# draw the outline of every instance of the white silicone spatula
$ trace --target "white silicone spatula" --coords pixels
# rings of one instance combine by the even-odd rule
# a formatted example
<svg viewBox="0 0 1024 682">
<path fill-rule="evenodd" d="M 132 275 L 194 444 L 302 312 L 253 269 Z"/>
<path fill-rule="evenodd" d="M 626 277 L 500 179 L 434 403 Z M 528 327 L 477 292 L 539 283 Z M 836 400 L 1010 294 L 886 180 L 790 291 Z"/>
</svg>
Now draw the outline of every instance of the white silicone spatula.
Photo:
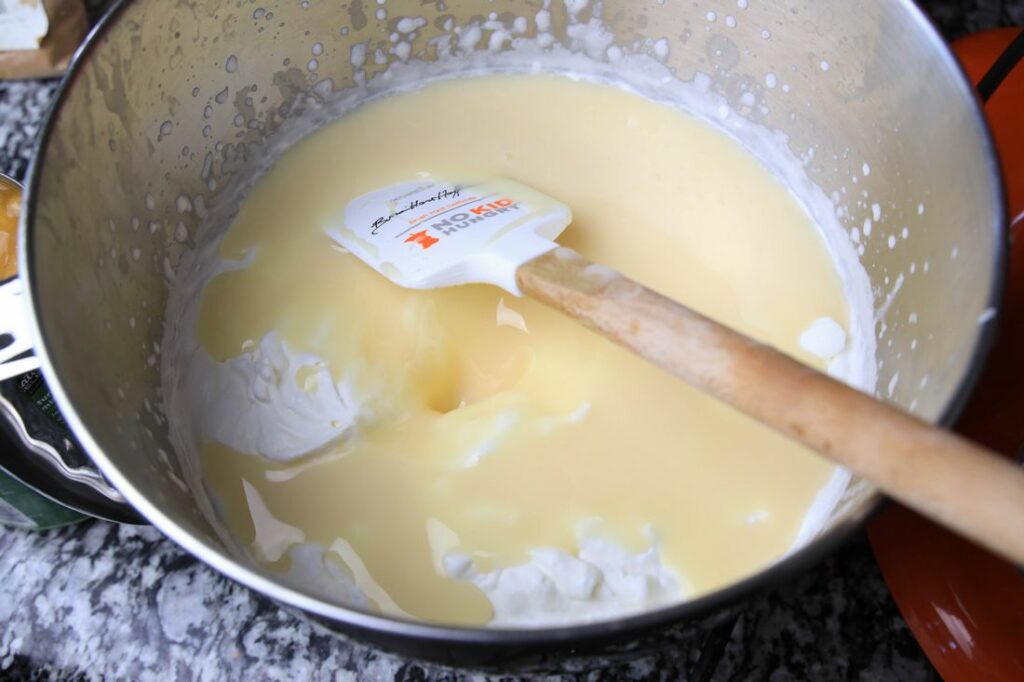
<svg viewBox="0 0 1024 682">
<path fill-rule="evenodd" d="M 344 226 L 328 229 L 329 236 L 399 286 L 426 289 L 472 283 L 494 284 L 517 296 L 525 294 L 559 310 L 679 378 L 812 449 L 871 482 L 896 499 L 1014 561 L 1024 565 L 1024 472 L 994 453 L 858 391 L 710 319 L 554 242 L 572 220 L 568 207 L 526 186 L 504 179 L 459 185 L 425 179 L 374 191 L 355 200 L 346 208 Z"/>
</svg>

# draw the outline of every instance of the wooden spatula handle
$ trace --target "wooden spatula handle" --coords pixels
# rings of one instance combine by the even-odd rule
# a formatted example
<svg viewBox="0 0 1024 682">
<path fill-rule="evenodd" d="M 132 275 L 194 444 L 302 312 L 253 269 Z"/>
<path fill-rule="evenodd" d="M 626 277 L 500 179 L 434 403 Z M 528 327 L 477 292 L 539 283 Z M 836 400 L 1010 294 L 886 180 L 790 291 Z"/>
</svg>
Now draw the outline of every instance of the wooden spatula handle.
<svg viewBox="0 0 1024 682">
<path fill-rule="evenodd" d="M 559 248 L 520 266 L 516 279 L 523 293 L 565 313 L 672 374 L 814 450 L 875 484 L 895 499 L 1024 566 L 1024 471 L 992 452 L 849 387 L 645 287 L 604 266 L 594 265 L 571 249 Z"/>
</svg>

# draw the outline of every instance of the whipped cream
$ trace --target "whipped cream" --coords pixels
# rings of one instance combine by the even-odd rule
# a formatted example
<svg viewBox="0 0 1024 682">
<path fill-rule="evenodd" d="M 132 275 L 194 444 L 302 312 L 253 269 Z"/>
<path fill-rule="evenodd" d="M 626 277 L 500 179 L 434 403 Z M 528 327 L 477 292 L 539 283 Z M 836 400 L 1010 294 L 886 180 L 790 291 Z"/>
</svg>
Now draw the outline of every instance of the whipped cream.
<svg viewBox="0 0 1024 682">
<path fill-rule="evenodd" d="M 276 461 L 289 461 L 309 454 L 339 439 L 354 428 L 361 410 L 350 381 L 345 379 L 335 382 L 324 362 L 319 357 L 292 352 L 276 333 L 271 332 L 245 353 L 222 363 L 214 362 L 203 349 L 199 348 L 187 365 L 185 383 L 193 392 L 192 419 L 196 430 L 203 438 L 224 444 L 239 452 L 252 453 Z"/>
<path fill-rule="evenodd" d="M 551 626 L 590 622 L 639 613 L 684 599 L 689 595 L 689 586 L 663 566 L 655 546 L 637 554 L 626 551 L 614 543 L 598 539 L 582 539 L 576 555 L 552 548 L 538 548 L 531 551 L 529 561 L 520 565 L 483 572 L 475 571 L 468 557 L 449 553 L 444 560 L 444 570 L 450 578 L 470 581 L 486 595 L 495 610 L 489 627 L 521 627 L 542 624 Z M 288 551 L 291 566 L 285 577 L 286 581 L 322 598 L 365 608 L 371 604 L 383 613 L 394 617 L 411 618 L 372 580 L 350 548 L 343 543 L 336 543 L 327 549 L 310 543 L 296 542 Z M 338 560 L 349 566 L 356 565 L 356 571 L 343 569 Z"/>
<path fill-rule="evenodd" d="M 444 564 L 448 575 L 458 579 L 470 580 L 486 594 L 495 611 L 491 626 L 527 626 L 542 622 L 547 625 L 560 625 L 600 620 L 642 612 L 661 605 L 677 602 L 689 595 L 688 587 L 662 564 L 656 546 L 634 554 L 607 540 L 582 539 L 575 556 L 557 549 L 537 548 L 530 552 L 530 561 L 524 564 L 481 573 L 474 571 L 468 557 L 449 554 Z"/>
<path fill-rule="evenodd" d="M 841 354 L 846 346 L 846 333 L 838 322 L 828 317 L 815 319 L 800 336 L 799 343 L 804 350 L 822 359 L 831 359 Z"/>
</svg>

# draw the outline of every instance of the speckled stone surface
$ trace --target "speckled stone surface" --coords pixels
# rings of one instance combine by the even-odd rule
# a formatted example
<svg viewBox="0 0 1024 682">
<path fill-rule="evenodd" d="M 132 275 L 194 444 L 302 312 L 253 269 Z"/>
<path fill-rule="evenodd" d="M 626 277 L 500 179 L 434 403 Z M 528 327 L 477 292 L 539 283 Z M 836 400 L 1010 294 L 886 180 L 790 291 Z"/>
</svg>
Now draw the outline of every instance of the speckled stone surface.
<svg viewBox="0 0 1024 682">
<path fill-rule="evenodd" d="M 0 676 L 12 679 L 246 680 L 418 680 L 515 679 L 515 669 L 484 673 L 443 668 L 407 660 L 323 631 L 225 579 L 183 552 L 153 529 L 93 522 L 41 534 L 7 529 L 0 534 Z M 738 622 L 710 680 L 826 680 L 849 679 L 919 681 L 936 679 L 891 602 L 866 543 L 858 541 L 783 588 L 752 601 Z M 678 645 L 671 632 L 653 633 L 637 644 L 639 653 L 626 657 L 549 657 L 542 666 L 549 673 L 532 679 L 561 680 L 687 679 L 700 656 L 699 643 Z"/>
<path fill-rule="evenodd" d="M 450 669 L 405 659 L 319 629 L 210 570 L 151 528 L 92 522 L 42 533 L 0 528 L 0 679 L 261 680 L 403 680 L 526 679 L 516 669 L 482 672 Z M 701 647 L 702 639 L 680 644 L 671 631 L 650 633 L 637 643 L 634 655 L 551 656 L 543 660 L 546 673 L 529 679 L 900 680 L 932 680 L 937 678 L 902 621 L 862 536 L 842 550 L 785 585 L 748 602 L 719 655 Z M 33 140 L 57 87 L 53 82 L 0 82 L 0 170 L 21 179 L 26 171 Z M 1024 23 L 1024 0 L 972 0 L 963 2 L 935 1 L 922 3 L 949 38 L 992 25 Z M 104 2 L 91 0 L 90 13 L 95 18 Z"/>
<path fill-rule="evenodd" d="M 34 140 L 42 124 L 45 115 L 56 92 L 59 83 L 55 80 L 48 81 L 0 81 L 0 171 L 19 180 L 23 178 L 27 170 Z"/>
</svg>

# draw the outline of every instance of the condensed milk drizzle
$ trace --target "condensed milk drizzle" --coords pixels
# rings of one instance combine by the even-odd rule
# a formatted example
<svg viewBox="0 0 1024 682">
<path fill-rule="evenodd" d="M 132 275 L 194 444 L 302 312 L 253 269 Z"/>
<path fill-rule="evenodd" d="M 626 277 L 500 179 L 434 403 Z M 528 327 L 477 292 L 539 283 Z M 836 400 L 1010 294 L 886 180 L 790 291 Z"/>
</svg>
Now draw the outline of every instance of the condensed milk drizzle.
<svg viewBox="0 0 1024 682">
<path fill-rule="evenodd" d="M 801 334 L 816 320 L 827 319 L 848 330 L 851 310 L 823 236 L 785 186 L 729 137 L 694 118 L 615 87 L 550 76 L 494 75 L 443 82 L 370 102 L 294 146 L 254 188 L 218 249 L 225 268 L 205 285 L 199 305 L 196 392 L 219 381 L 224 399 L 201 403 L 210 424 L 221 411 L 242 427 L 196 432 L 203 477 L 227 527 L 270 571 L 292 571 L 296 546 L 313 546 L 380 611 L 429 621 L 472 625 L 545 619 L 541 603 L 612 603 L 619 614 L 704 593 L 756 572 L 788 552 L 816 495 L 834 476 L 834 467 L 538 304 L 482 285 L 421 292 L 401 289 L 331 244 L 325 234 L 352 198 L 428 171 L 449 177 L 511 177 L 571 205 L 575 219 L 559 242 L 823 370 L 828 361 L 800 347 Z M 245 429 L 265 423 L 280 407 L 280 433 L 324 434 L 297 457 L 274 437 L 243 439 Z M 529 565 L 550 595 L 523 587 L 518 607 L 508 596 L 513 568 Z M 418 207 L 397 205 L 393 216 Z"/>
</svg>

